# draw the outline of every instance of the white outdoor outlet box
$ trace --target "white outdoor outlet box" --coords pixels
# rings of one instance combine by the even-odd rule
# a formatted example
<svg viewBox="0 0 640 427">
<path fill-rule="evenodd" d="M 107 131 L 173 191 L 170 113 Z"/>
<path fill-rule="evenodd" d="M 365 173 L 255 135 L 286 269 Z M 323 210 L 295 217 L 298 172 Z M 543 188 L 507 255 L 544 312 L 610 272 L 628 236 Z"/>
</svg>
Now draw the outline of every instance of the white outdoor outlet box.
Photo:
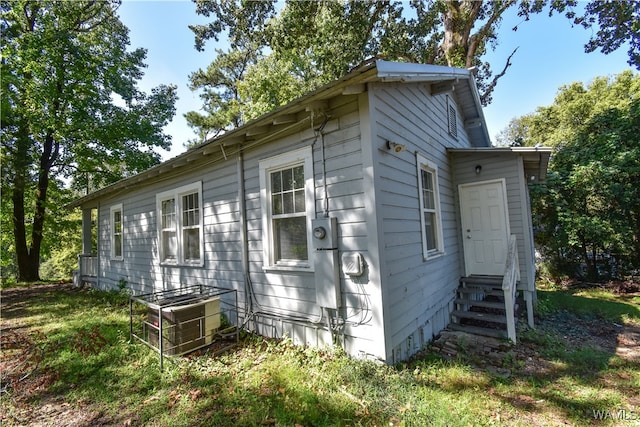
<svg viewBox="0 0 640 427">
<path fill-rule="evenodd" d="M 362 254 L 358 252 L 347 252 L 342 254 L 342 268 L 344 273 L 351 276 L 361 276 L 364 272 L 364 260 Z"/>
</svg>

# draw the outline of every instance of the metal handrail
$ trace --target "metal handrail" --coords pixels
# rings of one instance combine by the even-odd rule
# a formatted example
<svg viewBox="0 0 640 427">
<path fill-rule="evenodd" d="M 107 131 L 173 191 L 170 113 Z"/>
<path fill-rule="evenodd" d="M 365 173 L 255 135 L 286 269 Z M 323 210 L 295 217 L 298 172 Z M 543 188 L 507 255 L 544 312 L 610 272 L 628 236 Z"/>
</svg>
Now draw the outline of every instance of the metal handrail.
<svg viewBox="0 0 640 427">
<path fill-rule="evenodd" d="M 508 337 L 515 345 L 516 341 L 515 312 L 515 303 L 517 287 L 517 283 L 520 279 L 520 273 L 516 237 L 515 235 L 510 235 L 508 245 L 508 250 L 503 279 L 502 288 L 504 293 L 505 307 L 505 312 L 507 320 L 507 331 Z"/>
</svg>

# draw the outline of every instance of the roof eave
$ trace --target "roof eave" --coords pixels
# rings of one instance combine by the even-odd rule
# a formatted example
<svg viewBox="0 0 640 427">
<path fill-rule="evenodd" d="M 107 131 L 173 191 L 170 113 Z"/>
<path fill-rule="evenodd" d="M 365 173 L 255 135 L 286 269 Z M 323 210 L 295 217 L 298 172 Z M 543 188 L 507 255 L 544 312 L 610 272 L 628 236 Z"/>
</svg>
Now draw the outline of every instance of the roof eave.
<svg viewBox="0 0 640 427">
<path fill-rule="evenodd" d="M 300 112 L 307 105 L 319 100 L 328 99 L 341 93 L 345 87 L 377 79 L 374 63 L 368 63 L 355 69 L 343 77 L 319 88 L 289 103 L 244 124 L 223 134 L 211 139 L 180 154 L 133 176 L 125 178 L 81 197 L 66 205 L 68 209 L 79 207 L 108 194 L 114 193 L 130 185 L 159 175 L 172 170 L 184 163 L 189 163 L 192 159 L 220 150 L 219 146 L 241 143 L 249 131 L 273 122 L 275 118 L 294 112 Z"/>
<path fill-rule="evenodd" d="M 535 171 L 536 180 L 540 181 L 544 181 L 553 149 L 550 147 L 473 147 L 469 148 L 447 148 L 447 152 L 454 154 L 458 153 L 479 154 L 493 154 L 500 153 L 518 155 L 522 157 L 524 165 L 526 169 Z"/>
<path fill-rule="evenodd" d="M 471 71 L 442 66 L 422 64 L 399 63 L 384 61 L 371 61 L 355 69 L 343 77 L 325 85 L 291 102 L 230 131 L 209 140 L 175 157 L 150 168 L 136 175 L 121 180 L 95 191 L 72 202 L 66 207 L 71 208 L 82 206 L 102 197 L 122 190 L 147 179 L 157 177 L 200 158 L 204 155 L 218 154 L 224 156 L 223 147 L 244 143 L 249 132 L 263 126 L 274 124 L 276 118 L 289 114 L 299 114 L 309 105 L 316 101 L 329 99 L 342 93 L 346 88 L 374 81 L 378 81 L 435 82 L 453 79 L 456 85 L 466 85 L 472 94 L 472 100 L 476 114 L 472 117 L 465 117 L 465 124 L 472 123 L 473 129 L 467 129 L 474 146 L 487 146 L 491 145 L 476 85 Z"/>
</svg>

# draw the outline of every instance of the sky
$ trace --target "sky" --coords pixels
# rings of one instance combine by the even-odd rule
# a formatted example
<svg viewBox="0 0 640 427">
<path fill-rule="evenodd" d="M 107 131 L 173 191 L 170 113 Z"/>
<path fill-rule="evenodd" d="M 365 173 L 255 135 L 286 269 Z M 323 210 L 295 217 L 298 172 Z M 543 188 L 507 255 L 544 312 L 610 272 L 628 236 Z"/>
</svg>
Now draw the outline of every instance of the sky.
<svg viewBox="0 0 640 427">
<path fill-rule="evenodd" d="M 495 74 L 501 71 L 509 55 L 518 48 L 504 77 L 500 79 L 494 92 L 492 103 L 483 110 L 491 139 L 495 142 L 497 134 L 506 127 L 511 119 L 535 112 L 537 107 L 552 105 L 560 87 L 576 82 L 587 84 L 597 76 L 614 76 L 631 67 L 627 63 L 628 58 L 625 46 L 606 56 L 600 52 L 584 53 L 584 46 L 593 33 L 580 27 L 573 27 L 570 21 L 563 16 L 548 17 L 546 13 L 535 15 L 529 22 L 522 22 L 513 9 L 505 15 L 498 34 L 499 43 L 496 50 L 487 54 L 484 59 L 490 62 Z M 204 69 L 214 60 L 216 47 L 225 50 L 224 44 L 211 40 L 206 44 L 204 52 L 198 52 L 194 46 L 194 36 L 188 25 L 208 23 L 208 18 L 196 15 L 194 3 L 184 0 L 124 0 L 118 12 L 122 22 L 130 29 L 131 49 L 142 47 L 147 50 L 145 75 L 138 86 L 146 92 L 161 84 L 175 84 L 178 88 L 178 98 L 174 120 L 164 129 L 171 136 L 173 142 L 171 151 L 160 150 L 164 161 L 186 151 L 185 144 L 196 136 L 187 124 L 183 114 L 201 109 L 202 104 L 197 93 L 188 88 L 188 76 L 199 69 Z M 510 30 L 518 24 L 517 32 Z"/>
</svg>

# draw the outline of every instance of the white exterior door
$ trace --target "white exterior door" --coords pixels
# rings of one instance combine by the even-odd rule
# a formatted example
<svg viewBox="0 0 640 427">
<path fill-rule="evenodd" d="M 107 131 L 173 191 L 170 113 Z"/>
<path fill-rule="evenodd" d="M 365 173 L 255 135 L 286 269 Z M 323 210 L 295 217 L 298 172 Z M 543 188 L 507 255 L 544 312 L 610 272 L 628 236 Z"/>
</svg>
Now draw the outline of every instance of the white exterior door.
<svg viewBox="0 0 640 427">
<path fill-rule="evenodd" d="M 508 211 L 506 201 L 506 185 L 504 179 L 459 185 L 463 245 L 466 275 L 500 275 L 504 274 L 509 234 Z"/>
</svg>

